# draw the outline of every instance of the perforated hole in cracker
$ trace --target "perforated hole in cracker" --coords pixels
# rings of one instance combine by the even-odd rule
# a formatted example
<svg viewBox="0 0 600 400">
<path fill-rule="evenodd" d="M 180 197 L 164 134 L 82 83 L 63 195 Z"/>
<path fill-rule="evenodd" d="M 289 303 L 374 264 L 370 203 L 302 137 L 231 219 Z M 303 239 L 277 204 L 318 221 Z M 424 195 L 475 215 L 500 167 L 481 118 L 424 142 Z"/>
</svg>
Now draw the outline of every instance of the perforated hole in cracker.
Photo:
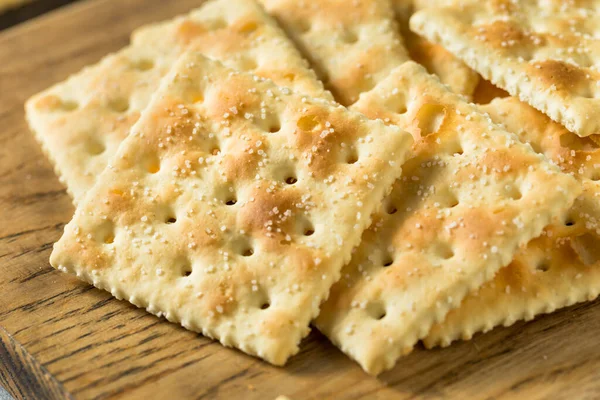
<svg viewBox="0 0 600 400">
<path fill-rule="evenodd" d="M 381 263 L 383 267 L 390 267 L 394 262 L 393 255 L 390 253 L 392 252 L 384 251 L 382 255 L 382 261 Z"/>
<path fill-rule="evenodd" d="M 270 121 L 269 120 L 269 125 L 268 132 L 272 133 L 276 133 L 280 131 L 281 129 L 281 123 L 277 117 L 272 117 Z"/>
<path fill-rule="evenodd" d="M 151 174 L 155 174 L 160 171 L 161 167 L 161 163 L 160 159 L 157 154 L 147 154 L 144 158 L 143 162 L 142 162 L 146 171 Z"/>
<path fill-rule="evenodd" d="M 437 133 L 442 125 L 446 116 L 446 110 L 444 106 L 437 104 L 425 104 L 421 106 L 416 116 L 416 120 L 418 121 L 418 126 L 420 130 L 421 136 L 425 136 L 429 135 L 433 133 Z"/>
<path fill-rule="evenodd" d="M 301 231 L 304 236 L 311 236 L 315 234 L 315 228 L 312 222 L 307 218 L 300 224 L 301 226 Z"/>
<path fill-rule="evenodd" d="M 145 59 L 143 58 L 138 60 L 132 61 L 132 67 L 136 69 L 142 71 L 146 71 L 150 70 L 155 67 L 154 66 L 154 61 L 150 59 Z"/>
<path fill-rule="evenodd" d="M 108 107 L 113 111 L 117 113 L 122 113 L 126 112 L 129 108 L 129 101 L 124 98 L 121 97 L 110 100 L 108 103 Z"/>
<path fill-rule="evenodd" d="M 225 204 L 228 206 L 232 206 L 236 204 L 237 202 L 237 200 L 235 196 L 233 195 L 231 196 L 227 196 L 229 197 L 225 200 Z"/>
<path fill-rule="evenodd" d="M 102 221 L 96 228 L 95 239 L 99 242 L 108 245 L 112 245 L 115 240 L 115 226 L 113 222 L 109 220 Z"/>
<path fill-rule="evenodd" d="M 89 139 L 85 144 L 85 151 L 91 155 L 99 155 L 103 153 L 106 149 L 106 145 L 100 141 L 96 139 Z"/>
<path fill-rule="evenodd" d="M 385 307 L 383 303 L 379 301 L 375 301 L 377 302 L 369 302 L 366 307 L 366 312 L 367 312 L 369 316 L 376 320 L 381 320 L 385 318 L 386 316 L 386 311 Z"/>
<path fill-rule="evenodd" d="M 358 42 L 359 38 L 358 34 L 351 30 L 345 30 L 341 35 L 342 40 L 346 43 L 349 44 L 353 44 L 357 42 Z"/>
<path fill-rule="evenodd" d="M 550 263 L 547 261 L 549 260 L 542 260 L 537 264 L 536 269 L 537 271 L 546 272 L 550 269 Z"/>
</svg>

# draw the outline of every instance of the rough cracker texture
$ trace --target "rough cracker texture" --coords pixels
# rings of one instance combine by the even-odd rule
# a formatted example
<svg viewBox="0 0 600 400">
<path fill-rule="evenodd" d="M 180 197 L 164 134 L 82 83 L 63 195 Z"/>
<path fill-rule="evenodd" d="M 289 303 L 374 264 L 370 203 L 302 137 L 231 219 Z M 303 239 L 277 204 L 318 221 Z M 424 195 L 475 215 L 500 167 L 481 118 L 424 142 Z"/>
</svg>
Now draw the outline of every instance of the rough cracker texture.
<svg viewBox="0 0 600 400">
<path fill-rule="evenodd" d="M 475 2 L 480 0 L 411 0 L 413 4 L 414 10 L 417 11 L 426 8 L 434 8 L 455 6 L 464 5 Z M 399 1 L 407 1 L 405 0 L 396 0 Z"/>
<path fill-rule="evenodd" d="M 501 267 L 509 264 L 519 247 L 541 234 L 543 228 L 566 212 L 580 189 L 579 184 L 518 140 L 515 136 L 502 130 L 455 94 L 415 63 L 408 62 L 396 70 L 372 91 L 363 95 L 353 108 L 409 131 L 416 138 L 411 157 L 403 166 L 403 177 L 397 181 L 381 212 L 374 215 L 372 225 L 363 235 L 362 240 L 351 261 L 343 270 L 341 280 L 335 284 L 316 321 L 318 328 L 368 372 L 376 374 L 392 367 L 401 355 L 410 352 L 416 342 L 427 334 L 432 324 L 443 319 L 449 309 L 457 307 L 466 294 L 494 276 Z"/>
<path fill-rule="evenodd" d="M 312 100 L 251 75 L 232 71 L 194 51 L 180 57 L 110 164 L 80 204 L 52 254 L 50 263 L 153 313 L 173 321 L 280 366 L 298 350 L 298 343 L 309 331 L 309 324 L 358 242 L 373 213 L 400 174 L 400 167 L 413 140 L 409 134 L 322 100 Z"/>
<path fill-rule="evenodd" d="M 596 65 L 600 57 L 600 42 L 598 38 L 600 19 L 598 12 L 600 8 L 600 0 L 558 0 L 536 1 L 493 0 L 447 8 L 431 8 L 420 11 L 411 18 L 411 29 L 446 48 L 491 82 L 538 109 L 580 136 L 586 136 L 600 132 L 600 120 L 596 117 L 600 104 L 600 75 Z"/>
<path fill-rule="evenodd" d="M 299 0 L 260 0 L 267 10 L 276 18 L 304 55 L 310 62 L 319 77 L 333 94 L 336 100 L 344 105 L 354 104 L 360 94 L 369 90 L 386 77 L 393 69 L 409 59 L 400 37 L 389 0 L 323 0 L 319 1 Z"/>
<path fill-rule="evenodd" d="M 426 68 L 428 72 L 436 75 L 440 78 L 441 82 L 447 85 L 456 93 L 465 95 L 470 99 L 479 81 L 479 74 L 472 70 L 465 64 L 441 46 L 433 43 L 414 33 L 409 28 L 409 20 L 413 12 L 412 0 L 394 0 L 392 3 L 396 17 L 405 46 L 411 58 Z"/>
<path fill-rule="evenodd" d="M 467 296 L 460 307 L 450 312 L 444 322 L 434 326 L 424 342 L 429 347 L 440 344 L 444 346 L 459 338 L 470 339 L 474 333 L 489 330 L 498 325 L 508 326 L 521 319 L 531 320 L 535 315 L 550 312 L 577 302 L 595 299 L 600 291 L 600 208 L 599 204 L 600 188 L 600 147 L 588 138 L 580 138 L 538 111 L 514 98 L 497 99 L 483 108 L 496 122 L 504 124 L 508 130 L 517 134 L 522 141 L 530 144 L 535 150 L 544 154 L 553 161 L 565 172 L 574 175 L 583 187 L 583 194 L 578 197 L 573 207 L 563 220 L 547 229 L 541 237 L 533 240 L 515 258 L 510 265 L 502 269 L 494 279 L 482 286 L 480 290 Z"/>
<path fill-rule="evenodd" d="M 183 50 L 192 45 L 198 50 L 238 70 L 251 71 L 257 75 L 272 79 L 278 84 L 318 97 L 332 99 L 308 65 L 274 21 L 252 0 L 218 0 L 209 2 L 189 14 L 164 23 L 151 25 L 134 32 L 130 46 L 41 93 L 31 98 L 26 104 L 27 118 L 31 128 L 47 154 L 54 162 L 57 173 L 76 202 L 91 187 L 146 106 L 160 81 Z"/>
</svg>

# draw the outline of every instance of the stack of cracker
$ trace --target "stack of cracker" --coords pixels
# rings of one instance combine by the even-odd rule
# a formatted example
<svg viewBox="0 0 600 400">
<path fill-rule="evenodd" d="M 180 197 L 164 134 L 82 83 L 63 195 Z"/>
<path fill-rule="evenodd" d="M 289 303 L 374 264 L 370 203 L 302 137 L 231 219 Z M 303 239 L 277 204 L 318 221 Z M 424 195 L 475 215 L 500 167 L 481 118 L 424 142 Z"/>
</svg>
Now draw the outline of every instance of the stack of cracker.
<svg viewBox="0 0 600 400">
<path fill-rule="evenodd" d="M 600 158 L 595 115 L 600 76 L 593 63 L 600 55 L 594 32 L 600 2 L 460 1 L 344 0 L 211 0 L 187 15 L 135 30 L 129 46 L 30 99 L 26 105 L 28 122 L 76 204 L 75 214 L 53 251 L 50 264 L 155 314 L 279 366 L 295 354 L 312 324 L 370 374 L 389 369 L 421 339 L 428 346 L 443 344 L 577 302 L 597 297 L 600 287 L 597 211 Z"/>
</svg>

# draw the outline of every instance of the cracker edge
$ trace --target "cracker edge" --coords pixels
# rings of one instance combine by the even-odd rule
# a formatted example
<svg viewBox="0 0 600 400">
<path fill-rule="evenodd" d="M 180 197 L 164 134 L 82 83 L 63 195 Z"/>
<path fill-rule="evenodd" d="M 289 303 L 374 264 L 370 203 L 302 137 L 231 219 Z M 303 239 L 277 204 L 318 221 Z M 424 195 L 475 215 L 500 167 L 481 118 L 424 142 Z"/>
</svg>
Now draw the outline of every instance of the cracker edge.
<svg viewBox="0 0 600 400">
<path fill-rule="evenodd" d="M 553 120 L 564 125 L 568 130 L 582 137 L 600 132 L 600 120 L 592 117 L 597 110 L 589 104 L 585 104 L 586 99 L 569 94 L 567 98 L 563 99 L 534 80 L 524 79 L 525 73 L 521 63 L 506 59 L 497 55 L 494 51 L 489 51 L 477 40 L 460 35 L 464 26 L 453 18 L 445 15 L 443 9 L 423 9 L 412 16 L 409 23 L 411 30 L 444 47 L 492 83 L 547 115 Z M 567 107 L 571 103 L 576 103 L 578 111 Z"/>
</svg>

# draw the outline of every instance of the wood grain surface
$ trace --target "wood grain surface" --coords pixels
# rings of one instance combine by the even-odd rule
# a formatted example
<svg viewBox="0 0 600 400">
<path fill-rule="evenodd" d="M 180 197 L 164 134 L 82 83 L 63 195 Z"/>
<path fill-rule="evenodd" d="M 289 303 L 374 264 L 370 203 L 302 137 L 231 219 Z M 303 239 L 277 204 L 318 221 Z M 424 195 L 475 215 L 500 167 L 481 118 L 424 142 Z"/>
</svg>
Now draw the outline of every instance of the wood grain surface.
<svg viewBox="0 0 600 400">
<path fill-rule="evenodd" d="M 50 268 L 48 261 L 52 246 L 73 213 L 71 202 L 28 130 L 23 117 L 23 103 L 27 97 L 125 45 L 131 30 L 145 23 L 164 19 L 199 5 L 202 1 L 120 0 L 85 0 L 0 33 L 0 381 L 15 398 L 136 399 L 230 399 L 274 399 L 282 393 L 296 400 L 311 399 L 514 398 L 592 399 L 600 397 L 600 308 L 597 302 L 575 306 L 530 322 L 499 329 L 445 349 L 429 351 L 420 348 L 401 360 L 395 368 L 375 379 L 365 374 L 316 331 L 303 343 L 302 351 L 283 368 L 276 368 L 169 323 Z"/>
<path fill-rule="evenodd" d="M 2 30 L 60 7 L 78 0 L 0 0 L 0 30 Z"/>
</svg>

